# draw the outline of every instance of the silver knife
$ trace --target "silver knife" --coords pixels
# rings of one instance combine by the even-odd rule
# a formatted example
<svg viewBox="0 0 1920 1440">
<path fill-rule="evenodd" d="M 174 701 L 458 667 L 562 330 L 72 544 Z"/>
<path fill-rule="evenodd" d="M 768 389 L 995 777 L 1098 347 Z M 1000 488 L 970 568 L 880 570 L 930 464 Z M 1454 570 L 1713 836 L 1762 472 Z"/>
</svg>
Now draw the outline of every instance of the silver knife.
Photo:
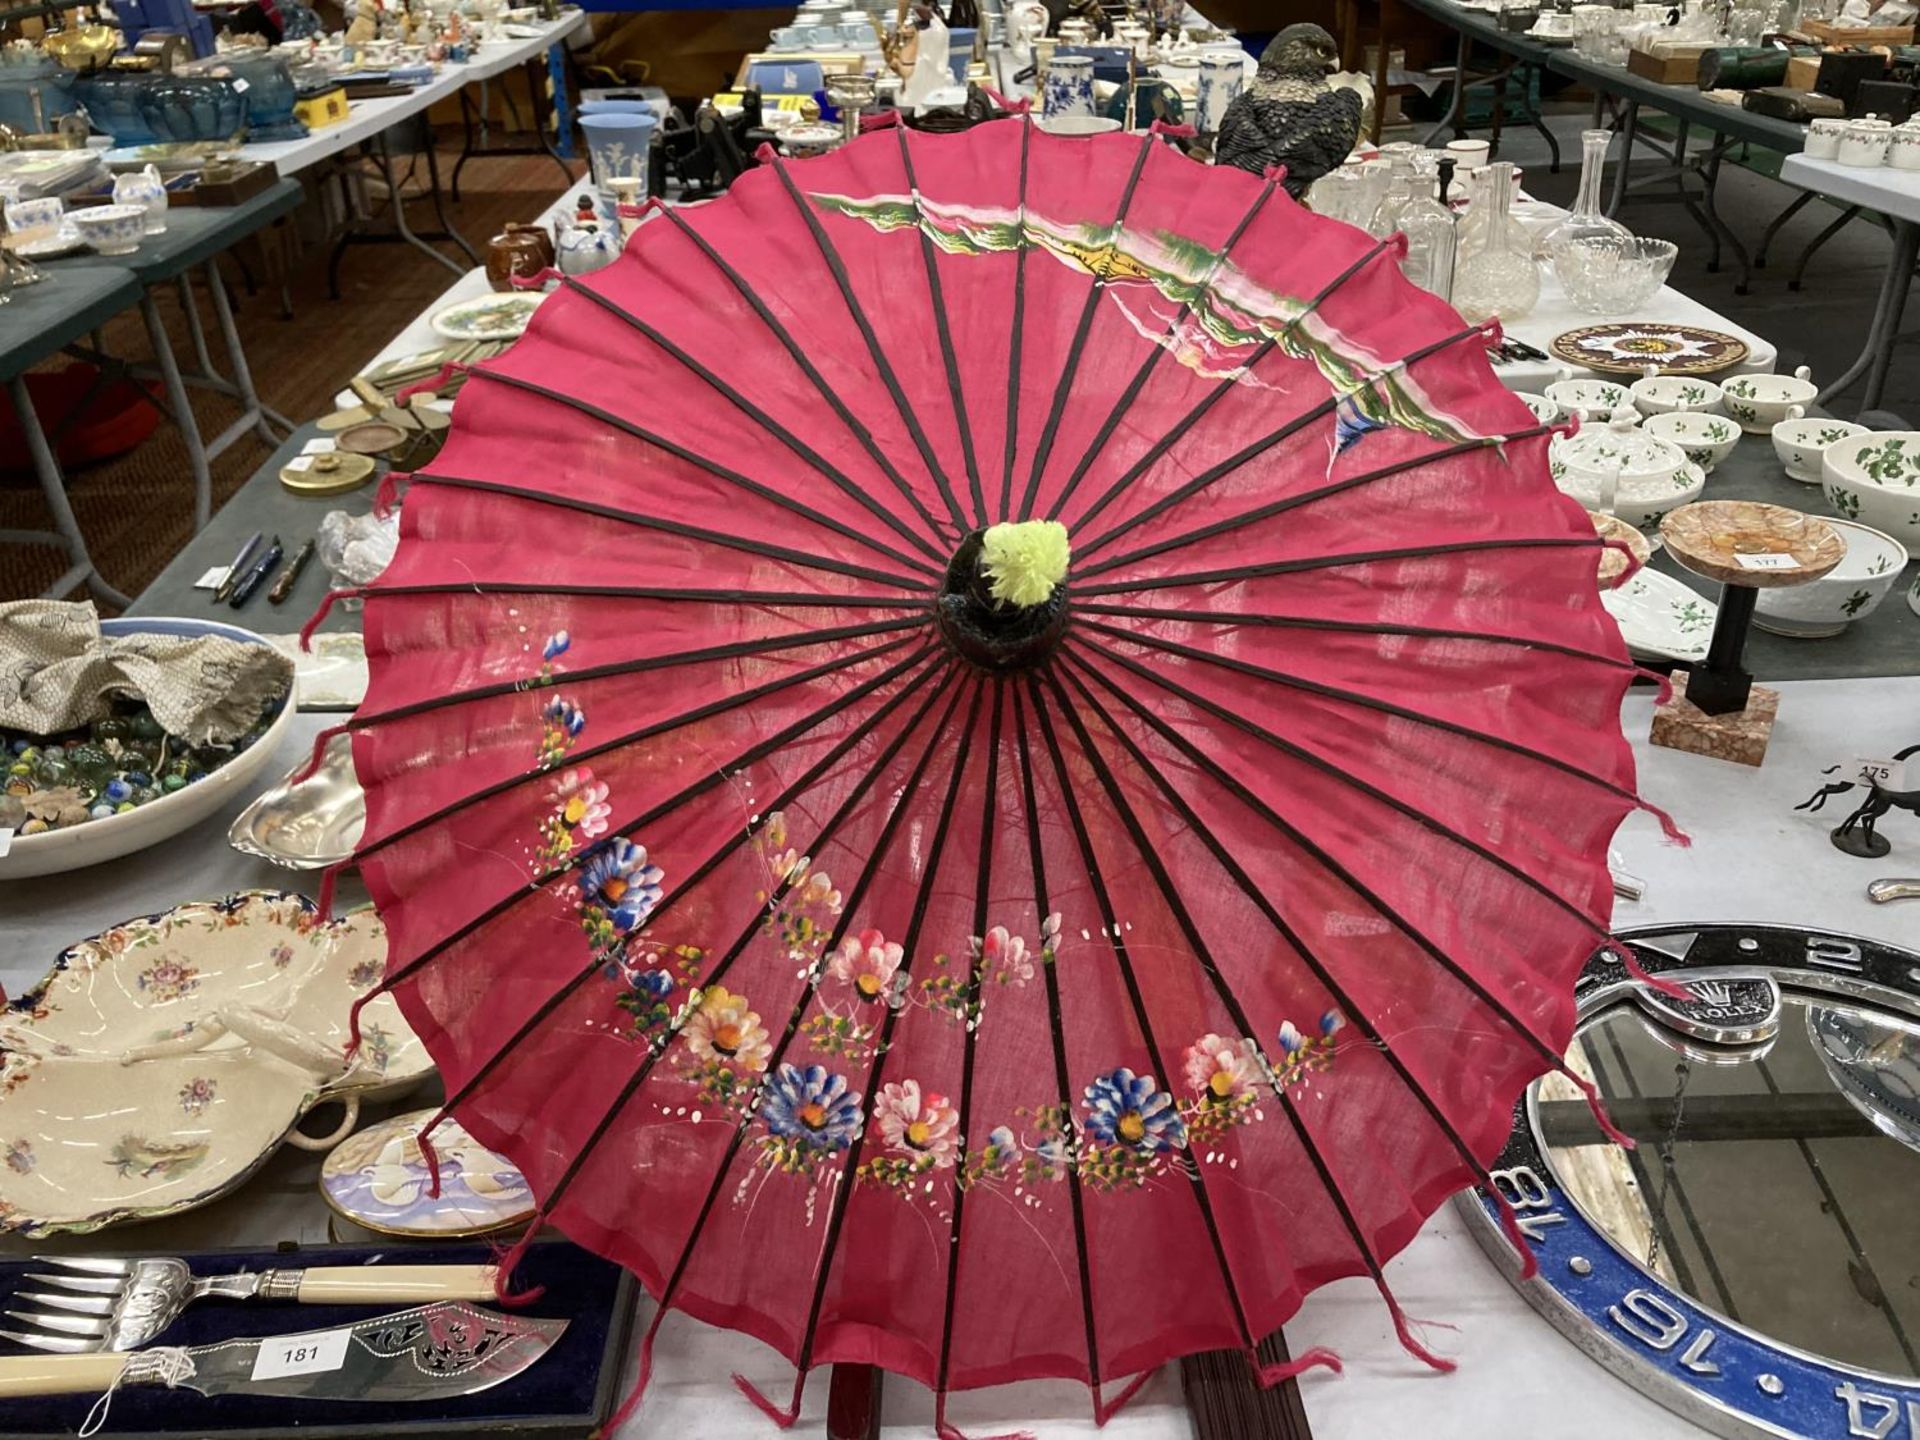
<svg viewBox="0 0 1920 1440">
<path fill-rule="evenodd" d="M 567 1329 L 568 1321 L 499 1313 L 456 1302 L 439 1302 L 341 1326 L 192 1347 L 151 1347 L 136 1352 L 0 1357 L 0 1398 L 75 1393 L 103 1393 L 116 1386 L 151 1385 L 190 1389 L 206 1395 L 244 1393 L 343 1401 L 407 1402 L 473 1394 L 512 1379 L 540 1359 Z"/>
</svg>

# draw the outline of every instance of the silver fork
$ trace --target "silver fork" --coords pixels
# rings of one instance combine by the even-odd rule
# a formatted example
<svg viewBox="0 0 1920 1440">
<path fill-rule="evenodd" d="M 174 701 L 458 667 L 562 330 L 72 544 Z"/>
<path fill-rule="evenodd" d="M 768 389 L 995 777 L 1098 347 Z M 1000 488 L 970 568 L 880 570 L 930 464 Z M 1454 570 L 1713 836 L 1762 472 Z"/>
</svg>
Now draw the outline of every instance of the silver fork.
<svg viewBox="0 0 1920 1440">
<path fill-rule="evenodd" d="M 141 1348 L 162 1333 L 186 1306 L 201 1298 L 254 1299 L 327 1304 L 423 1303 L 451 1299 L 484 1300 L 495 1298 L 495 1272 L 492 1266 L 449 1265 L 324 1267 L 267 1270 L 197 1278 L 180 1259 L 161 1257 L 126 1259 L 79 1257 L 35 1257 L 56 1272 L 27 1274 L 23 1283 L 47 1288 L 21 1291 L 14 1299 L 47 1308 L 37 1311 L 7 1309 L 5 1318 L 36 1329 L 0 1331 L 0 1337 L 34 1349 L 56 1353 L 120 1352 Z"/>
</svg>

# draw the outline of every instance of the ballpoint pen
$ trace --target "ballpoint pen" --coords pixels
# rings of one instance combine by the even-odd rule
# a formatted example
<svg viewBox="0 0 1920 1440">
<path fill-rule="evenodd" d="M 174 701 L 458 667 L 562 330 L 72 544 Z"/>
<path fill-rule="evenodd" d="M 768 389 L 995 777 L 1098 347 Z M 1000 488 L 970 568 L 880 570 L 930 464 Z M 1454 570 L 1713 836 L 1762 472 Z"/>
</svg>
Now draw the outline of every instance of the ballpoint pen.
<svg viewBox="0 0 1920 1440">
<path fill-rule="evenodd" d="M 248 571 L 234 592 L 229 603 L 235 609 L 242 607 L 281 560 L 284 552 L 278 536 Z"/>
<path fill-rule="evenodd" d="M 269 602 L 276 605 L 286 601 L 301 573 L 315 551 L 315 539 L 309 538 L 294 554 L 288 565 L 275 582 L 268 594 Z"/>
<path fill-rule="evenodd" d="M 264 537 L 264 532 L 256 532 L 241 547 L 228 568 L 226 576 L 213 593 L 213 603 L 228 601 L 244 576 L 247 563 Z"/>
</svg>

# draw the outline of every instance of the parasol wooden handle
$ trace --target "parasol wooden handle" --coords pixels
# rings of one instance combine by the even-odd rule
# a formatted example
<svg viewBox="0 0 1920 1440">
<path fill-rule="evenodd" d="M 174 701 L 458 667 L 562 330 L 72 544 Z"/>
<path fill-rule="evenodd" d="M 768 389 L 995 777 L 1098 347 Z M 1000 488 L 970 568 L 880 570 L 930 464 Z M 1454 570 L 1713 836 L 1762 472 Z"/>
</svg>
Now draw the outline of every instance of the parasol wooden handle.
<svg viewBox="0 0 1920 1440">
<path fill-rule="evenodd" d="M 10 1355 L 0 1359 L 0 1398 L 8 1398 L 77 1393 L 101 1393 L 109 1389 L 119 1377 L 128 1359 L 125 1353 L 104 1352 L 85 1354 Z"/>
<path fill-rule="evenodd" d="M 371 1266 L 307 1268 L 300 1274 L 297 1301 L 307 1304 L 424 1303 L 442 1300 L 482 1301 L 495 1299 L 497 1267 L 489 1265 L 381 1265 Z"/>
</svg>

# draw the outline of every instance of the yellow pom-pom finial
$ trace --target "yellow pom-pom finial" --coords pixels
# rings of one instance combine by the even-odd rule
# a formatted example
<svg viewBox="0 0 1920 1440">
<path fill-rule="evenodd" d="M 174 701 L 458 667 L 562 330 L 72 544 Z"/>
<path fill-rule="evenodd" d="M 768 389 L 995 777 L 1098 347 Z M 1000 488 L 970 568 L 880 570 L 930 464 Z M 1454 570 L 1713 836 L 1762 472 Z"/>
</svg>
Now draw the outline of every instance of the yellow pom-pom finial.
<svg viewBox="0 0 1920 1440">
<path fill-rule="evenodd" d="M 1067 573 L 1072 549 L 1065 525 L 1052 520 L 999 523 L 988 528 L 982 538 L 981 569 L 988 579 L 991 595 L 998 601 L 1024 608 L 1044 604 Z"/>
</svg>

